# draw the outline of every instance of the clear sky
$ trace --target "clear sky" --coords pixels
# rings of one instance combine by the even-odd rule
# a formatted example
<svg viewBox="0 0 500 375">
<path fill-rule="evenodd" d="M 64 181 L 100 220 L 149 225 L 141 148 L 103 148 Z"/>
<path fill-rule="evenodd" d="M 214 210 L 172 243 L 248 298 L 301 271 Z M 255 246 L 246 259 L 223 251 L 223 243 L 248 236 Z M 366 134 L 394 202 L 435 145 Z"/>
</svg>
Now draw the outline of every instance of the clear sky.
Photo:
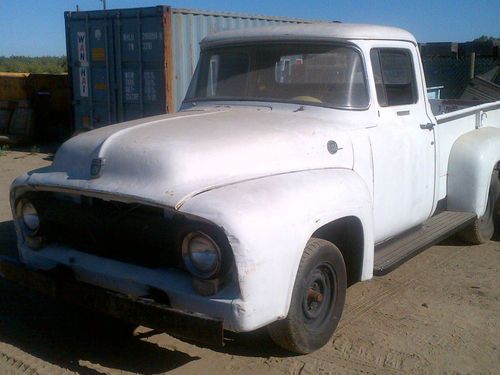
<svg viewBox="0 0 500 375">
<path fill-rule="evenodd" d="M 413 33 L 419 42 L 446 41 L 468 41 L 482 35 L 500 37 L 500 0 L 307 0 L 188 0 L 182 1 L 173 0 L 163 3 L 177 7 L 222 11 L 328 20 L 338 20 L 343 22 L 370 23 L 402 27 Z M 103 8 L 100 0 L 0 0 L 0 55 L 65 55 L 64 21 L 63 12 L 67 10 L 75 10 L 78 3 L 81 10 L 90 10 Z M 163 4 L 161 0 L 107 0 L 108 8 L 152 6 Z"/>
</svg>

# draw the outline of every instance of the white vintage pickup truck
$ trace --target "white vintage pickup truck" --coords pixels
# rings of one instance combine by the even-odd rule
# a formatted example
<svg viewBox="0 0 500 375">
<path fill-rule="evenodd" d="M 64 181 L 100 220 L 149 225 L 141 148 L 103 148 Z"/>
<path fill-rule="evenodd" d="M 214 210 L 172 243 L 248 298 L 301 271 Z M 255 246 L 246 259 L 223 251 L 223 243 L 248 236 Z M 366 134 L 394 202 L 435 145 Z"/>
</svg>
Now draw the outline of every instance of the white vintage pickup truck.
<svg viewBox="0 0 500 375">
<path fill-rule="evenodd" d="M 386 273 L 418 252 L 455 232 L 472 243 L 483 243 L 492 237 L 499 193 L 500 127 L 500 102 L 479 105 L 449 113 L 434 114 L 426 95 L 426 84 L 415 38 L 407 31 L 389 27 L 332 23 L 328 24 L 296 25 L 216 33 L 203 40 L 200 61 L 180 112 L 113 125 L 79 135 L 62 144 L 51 167 L 35 170 L 14 180 L 11 191 L 11 204 L 18 237 L 19 261 L 0 262 L 0 274 L 28 286 L 109 313 L 129 321 L 163 329 L 175 335 L 207 343 L 222 342 L 224 330 L 243 332 L 267 326 L 275 343 L 291 351 L 306 354 L 328 343 L 341 317 L 347 285 Z"/>
</svg>

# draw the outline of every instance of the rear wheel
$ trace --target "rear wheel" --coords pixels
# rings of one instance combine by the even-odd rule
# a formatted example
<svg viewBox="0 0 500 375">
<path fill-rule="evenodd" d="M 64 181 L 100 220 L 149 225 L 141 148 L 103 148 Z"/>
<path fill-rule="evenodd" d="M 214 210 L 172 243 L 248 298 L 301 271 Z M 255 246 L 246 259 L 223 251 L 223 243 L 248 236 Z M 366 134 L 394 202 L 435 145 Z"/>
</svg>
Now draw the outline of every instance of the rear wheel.
<svg viewBox="0 0 500 375">
<path fill-rule="evenodd" d="M 459 232 L 458 236 L 465 241 L 472 244 L 481 244 L 490 240 L 495 232 L 495 222 L 497 219 L 499 206 L 498 201 L 500 194 L 500 183 L 498 171 L 493 171 L 488 197 L 487 206 L 484 215 L 476 219 L 472 225 Z"/>
<path fill-rule="evenodd" d="M 330 339 L 339 322 L 344 306 L 346 290 L 346 271 L 344 261 L 341 253 L 337 247 L 328 241 L 313 238 L 308 243 L 304 251 L 296 278 L 289 312 L 287 318 L 273 323 L 268 327 L 270 335 L 275 343 L 287 350 L 303 354 L 312 352 L 324 346 Z"/>
</svg>

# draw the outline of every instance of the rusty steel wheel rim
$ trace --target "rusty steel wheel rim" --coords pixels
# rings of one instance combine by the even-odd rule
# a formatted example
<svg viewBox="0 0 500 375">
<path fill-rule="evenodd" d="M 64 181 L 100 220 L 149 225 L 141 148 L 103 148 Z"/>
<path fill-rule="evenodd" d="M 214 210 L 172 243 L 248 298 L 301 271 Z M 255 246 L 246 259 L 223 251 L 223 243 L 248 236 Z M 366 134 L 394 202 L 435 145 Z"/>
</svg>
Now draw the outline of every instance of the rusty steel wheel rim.
<svg viewBox="0 0 500 375">
<path fill-rule="evenodd" d="M 332 266 L 328 263 L 322 263 L 313 269 L 310 273 L 306 283 L 307 287 L 304 294 L 302 305 L 303 314 L 305 323 L 309 328 L 314 330 L 319 329 L 326 323 L 330 321 L 332 310 L 335 304 L 336 294 L 336 273 Z"/>
</svg>

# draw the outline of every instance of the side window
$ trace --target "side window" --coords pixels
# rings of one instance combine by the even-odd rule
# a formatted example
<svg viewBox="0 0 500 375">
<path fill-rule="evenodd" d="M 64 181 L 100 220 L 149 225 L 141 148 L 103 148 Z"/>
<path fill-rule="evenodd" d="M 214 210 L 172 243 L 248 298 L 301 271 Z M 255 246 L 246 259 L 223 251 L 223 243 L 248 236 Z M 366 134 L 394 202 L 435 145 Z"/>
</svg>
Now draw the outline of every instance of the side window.
<svg viewBox="0 0 500 375">
<path fill-rule="evenodd" d="M 378 102 L 382 107 L 410 104 L 416 103 L 418 99 L 417 89 L 412 59 L 410 51 L 402 49 L 372 49 L 370 54 L 375 82 Z"/>
</svg>

